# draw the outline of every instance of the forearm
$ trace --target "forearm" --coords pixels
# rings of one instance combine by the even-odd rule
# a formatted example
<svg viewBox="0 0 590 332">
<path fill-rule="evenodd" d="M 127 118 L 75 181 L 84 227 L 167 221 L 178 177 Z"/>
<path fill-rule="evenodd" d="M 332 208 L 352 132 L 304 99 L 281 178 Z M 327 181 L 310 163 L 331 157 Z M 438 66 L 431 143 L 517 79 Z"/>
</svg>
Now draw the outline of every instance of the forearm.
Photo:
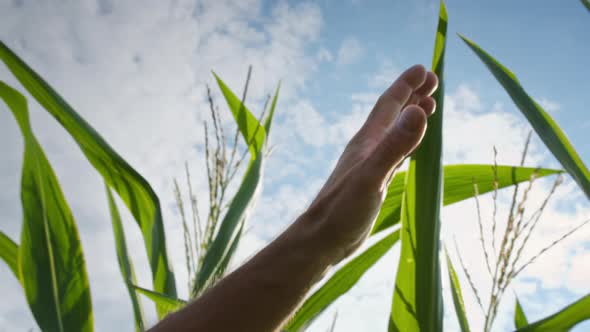
<svg viewBox="0 0 590 332">
<path fill-rule="evenodd" d="M 323 254 L 319 237 L 313 226 L 317 224 L 304 214 L 275 240 L 241 267 L 226 277 L 195 301 L 180 311 L 169 316 L 157 325 L 152 331 L 262 331 L 276 331 L 294 311 L 314 282 L 320 279 L 331 263 L 328 254 Z"/>
</svg>

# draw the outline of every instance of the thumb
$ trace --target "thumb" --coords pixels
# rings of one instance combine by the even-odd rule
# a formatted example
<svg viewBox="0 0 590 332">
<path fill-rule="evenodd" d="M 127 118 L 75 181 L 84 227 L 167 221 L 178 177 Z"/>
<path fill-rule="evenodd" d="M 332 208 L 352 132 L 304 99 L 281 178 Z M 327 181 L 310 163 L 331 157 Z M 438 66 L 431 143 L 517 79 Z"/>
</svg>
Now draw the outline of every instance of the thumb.
<svg viewBox="0 0 590 332">
<path fill-rule="evenodd" d="M 408 154 L 409 154 L 416 148 L 423 138 L 427 124 L 427 117 L 425 112 L 419 105 L 409 105 L 404 109 L 396 120 L 393 126 L 391 126 L 378 144 L 374 151 L 367 161 L 372 174 L 376 176 L 380 182 L 390 173 L 391 169 L 398 166 Z"/>
</svg>

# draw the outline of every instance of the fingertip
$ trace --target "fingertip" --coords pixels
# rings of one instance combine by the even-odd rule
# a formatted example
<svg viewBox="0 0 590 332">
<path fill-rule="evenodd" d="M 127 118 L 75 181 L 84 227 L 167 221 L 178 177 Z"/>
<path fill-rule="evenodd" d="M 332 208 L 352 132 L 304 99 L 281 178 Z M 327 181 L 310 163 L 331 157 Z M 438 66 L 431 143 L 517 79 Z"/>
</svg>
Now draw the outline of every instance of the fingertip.
<svg viewBox="0 0 590 332">
<path fill-rule="evenodd" d="M 426 69 L 422 64 L 416 64 L 408 69 L 401 75 L 412 88 L 416 89 L 425 83 L 427 76 L 428 71 Z"/>
<path fill-rule="evenodd" d="M 417 105 L 409 105 L 402 111 L 397 123 L 395 124 L 404 130 L 410 132 L 422 132 L 426 126 L 427 116 L 426 111 L 421 107 Z"/>
<path fill-rule="evenodd" d="M 426 96 L 422 98 L 418 104 L 424 111 L 427 117 L 431 116 L 435 111 L 436 107 L 436 101 L 430 96 Z"/>
<path fill-rule="evenodd" d="M 426 77 L 424 82 L 414 93 L 415 95 L 422 96 L 430 96 L 438 87 L 438 79 L 435 73 L 429 71 L 426 73 Z"/>
</svg>

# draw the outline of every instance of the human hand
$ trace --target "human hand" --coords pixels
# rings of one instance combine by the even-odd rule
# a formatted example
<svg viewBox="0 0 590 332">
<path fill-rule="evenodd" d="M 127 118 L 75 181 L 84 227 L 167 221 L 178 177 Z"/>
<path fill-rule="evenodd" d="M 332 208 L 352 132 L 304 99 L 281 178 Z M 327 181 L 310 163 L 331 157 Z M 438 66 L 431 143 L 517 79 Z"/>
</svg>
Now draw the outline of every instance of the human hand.
<svg viewBox="0 0 590 332">
<path fill-rule="evenodd" d="M 384 198 L 389 184 L 396 170 L 407 156 L 417 147 L 424 135 L 428 118 L 435 110 L 435 102 L 431 95 L 438 86 L 438 80 L 435 74 L 426 70 L 422 65 L 416 65 L 405 71 L 380 97 L 363 125 L 347 145 L 330 177 L 305 213 L 306 227 L 311 227 L 316 232 L 318 249 L 327 255 L 326 259 L 334 264 L 343 259 L 359 247 L 369 234 Z"/>
</svg>

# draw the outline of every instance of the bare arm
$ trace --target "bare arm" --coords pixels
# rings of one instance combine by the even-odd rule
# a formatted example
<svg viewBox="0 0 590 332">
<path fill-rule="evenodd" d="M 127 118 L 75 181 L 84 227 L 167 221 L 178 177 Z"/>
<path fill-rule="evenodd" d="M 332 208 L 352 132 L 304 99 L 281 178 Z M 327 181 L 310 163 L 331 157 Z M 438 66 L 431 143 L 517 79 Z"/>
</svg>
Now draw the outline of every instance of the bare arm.
<svg viewBox="0 0 590 332">
<path fill-rule="evenodd" d="M 368 235 L 381 205 L 387 186 L 395 170 L 403 160 L 419 144 L 426 128 L 426 119 L 435 109 L 434 101 L 430 96 L 437 86 L 437 77 L 420 66 L 414 66 L 401 75 L 381 96 L 364 125 L 348 144 L 333 172 L 309 208 L 282 234 L 245 264 L 222 280 L 185 308 L 167 317 L 153 328 L 151 332 L 172 331 L 235 331 L 256 332 L 275 331 L 290 317 L 312 285 L 317 282 L 328 268 L 343 259 L 360 246 Z"/>
</svg>

